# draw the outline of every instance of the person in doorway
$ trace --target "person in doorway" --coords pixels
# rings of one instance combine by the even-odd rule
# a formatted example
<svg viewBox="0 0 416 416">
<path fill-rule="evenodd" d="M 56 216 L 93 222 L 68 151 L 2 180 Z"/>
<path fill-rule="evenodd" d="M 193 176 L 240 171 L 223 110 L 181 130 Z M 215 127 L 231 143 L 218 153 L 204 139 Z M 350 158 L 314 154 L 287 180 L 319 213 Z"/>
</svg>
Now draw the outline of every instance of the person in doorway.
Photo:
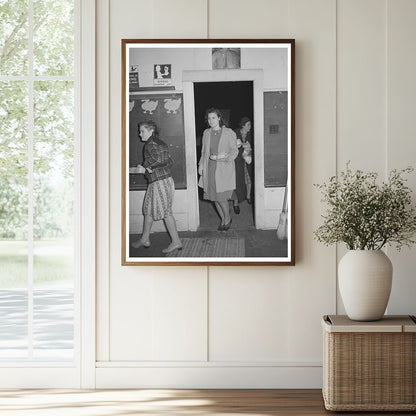
<svg viewBox="0 0 416 416">
<path fill-rule="evenodd" d="M 148 185 L 142 206 L 144 218 L 143 232 L 141 238 L 137 241 L 132 243 L 133 248 L 150 247 L 150 233 L 154 221 L 163 220 L 170 236 L 172 241 L 168 247 L 161 251 L 166 254 L 182 249 L 182 244 L 177 231 L 175 218 L 173 217 L 172 208 L 174 192 L 175 189 L 171 171 L 172 162 L 167 144 L 159 138 L 159 132 L 156 124 L 151 120 L 139 123 L 139 134 L 144 144 L 144 160 L 143 164 L 136 167 L 130 168 L 130 172 L 145 174 L 148 181 Z"/>
<path fill-rule="evenodd" d="M 225 127 L 221 113 L 217 108 L 211 108 L 206 111 L 205 117 L 206 121 L 209 126 L 203 133 L 201 155 L 198 167 L 198 172 L 200 176 L 199 185 L 204 191 L 204 198 L 214 202 L 221 220 L 218 230 L 222 231 L 226 231 L 230 228 L 232 220 L 230 214 L 229 201 L 236 186 L 235 164 L 234 161 L 238 154 L 236 134 L 232 129 Z"/>
<path fill-rule="evenodd" d="M 244 117 L 240 120 L 239 127 L 235 131 L 237 139 L 238 155 L 235 160 L 236 178 L 236 189 L 233 195 L 233 209 L 236 214 L 240 213 L 239 203 L 240 203 L 247 199 L 248 203 L 251 204 L 252 202 L 251 194 L 252 190 L 251 168 L 252 160 L 251 131 L 251 122 L 248 117 Z"/>
</svg>

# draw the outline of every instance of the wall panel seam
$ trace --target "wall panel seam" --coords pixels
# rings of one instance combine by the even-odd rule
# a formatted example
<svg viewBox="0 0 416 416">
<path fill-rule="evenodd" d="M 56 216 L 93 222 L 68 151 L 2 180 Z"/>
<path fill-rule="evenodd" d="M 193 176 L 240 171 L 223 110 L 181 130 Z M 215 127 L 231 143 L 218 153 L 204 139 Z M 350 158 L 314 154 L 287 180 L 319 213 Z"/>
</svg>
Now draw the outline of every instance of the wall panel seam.
<svg viewBox="0 0 416 416">
<path fill-rule="evenodd" d="M 339 172 L 338 171 L 338 121 L 338 38 L 339 40 L 338 31 L 338 6 L 339 0 L 335 1 L 335 173 Z M 338 250 L 338 244 L 335 244 L 335 268 L 334 272 L 335 280 L 335 291 L 334 295 L 335 299 L 335 312 L 338 313 L 338 280 L 337 263 L 339 253 Z"/>
<path fill-rule="evenodd" d="M 97 49 L 97 60 L 99 71 L 97 71 L 97 105 L 98 109 L 96 125 L 97 131 L 97 138 L 100 137 L 100 146 L 97 145 L 97 153 L 99 160 L 96 170 L 103 174 L 97 175 L 98 190 L 97 195 L 99 214 L 96 219 L 97 227 L 103 237 L 97 241 L 98 254 L 97 259 L 97 284 L 99 280 L 97 295 L 96 305 L 100 304 L 100 326 L 96 333 L 97 343 L 97 350 L 104 359 L 110 359 L 110 259 L 110 240 L 109 236 L 110 224 L 110 153 L 109 149 L 110 113 L 109 107 L 110 99 L 110 61 L 109 57 L 110 45 L 110 0 L 102 0 L 97 6 L 101 8 L 101 14 L 97 9 L 98 25 L 97 31 L 98 35 L 97 46 L 101 40 L 104 46 Z"/>
<path fill-rule="evenodd" d="M 387 179 L 389 166 L 388 160 L 389 140 L 389 78 L 389 0 L 385 0 L 385 179 Z"/>
<path fill-rule="evenodd" d="M 210 321 L 209 317 L 210 311 L 209 303 L 210 299 L 210 268 L 206 266 L 206 362 L 210 361 Z"/>
<path fill-rule="evenodd" d="M 210 37 L 210 18 L 209 20 L 210 12 L 210 0 L 206 0 L 206 36 L 208 40 Z"/>
</svg>

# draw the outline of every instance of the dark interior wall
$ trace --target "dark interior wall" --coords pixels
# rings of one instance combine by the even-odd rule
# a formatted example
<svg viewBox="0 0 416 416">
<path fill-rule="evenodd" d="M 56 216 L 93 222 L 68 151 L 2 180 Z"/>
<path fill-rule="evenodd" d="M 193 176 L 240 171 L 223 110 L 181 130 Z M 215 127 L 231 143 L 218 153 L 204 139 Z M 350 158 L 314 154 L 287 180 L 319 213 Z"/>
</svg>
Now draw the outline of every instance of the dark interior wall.
<svg viewBox="0 0 416 416">
<path fill-rule="evenodd" d="M 265 187 L 277 187 L 286 186 L 287 182 L 288 168 L 288 99 L 287 91 L 272 91 L 264 93 L 264 181 Z"/>
<path fill-rule="evenodd" d="M 183 109 L 183 95 L 177 93 L 155 94 L 149 94 L 137 96 L 131 95 L 130 100 L 131 109 L 129 112 L 129 128 L 130 132 L 129 141 L 129 167 L 134 167 L 143 162 L 143 150 L 144 144 L 140 139 L 138 132 L 138 126 L 140 122 L 150 120 L 154 121 L 158 127 L 160 132 L 160 138 L 167 144 L 171 156 L 173 160 L 172 173 L 176 189 L 186 189 L 186 171 L 185 148 L 184 118 Z M 147 189 L 147 182 L 143 174 L 130 174 L 130 190 L 143 190 Z"/>
<path fill-rule="evenodd" d="M 216 82 L 194 83 L 195 109 L 195 113 L 196 131 L 197 137 L 201 137 L 204 130 L 207 126 L 205 119 L 205 111 L 212 107 L 222 110 L 229 110 L 229 112 L 223 112 L 227 122 L 227 127 L 236 129 L 240 120 L 243 116 L 248 116 L 252 121 L 253 117 L 253 82 L 248 81 L 242 82 Z"/>
</svg>

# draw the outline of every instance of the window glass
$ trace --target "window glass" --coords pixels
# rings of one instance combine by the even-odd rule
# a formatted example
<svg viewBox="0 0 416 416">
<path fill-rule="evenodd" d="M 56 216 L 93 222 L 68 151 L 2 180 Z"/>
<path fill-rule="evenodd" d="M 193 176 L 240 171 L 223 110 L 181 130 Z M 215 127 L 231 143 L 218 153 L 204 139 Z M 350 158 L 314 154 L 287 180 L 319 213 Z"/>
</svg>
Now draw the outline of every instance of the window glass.
<svg viewBox="0 0 416 416">
<path fill-rule="evenodd" d="M 27 121 L 28 105 L 28 92 L 27 83 L 22 81 L 0 81 L 0 199 L 0 239 L 7 241 L 16 240 L 23 241 L 27 240 L 28 212 L 27 186 L 28 164 L 28 144 L 27 137 L 28 125 Z M 4 277 L 0 281 L 4 283 Z"/>
<path fill-rule="evenodd" d="M 27 83 L 22 81 L 0 82 L 0 250 L 0 357 L 26 358 L 27 354 L 28 326 L 28 294 L 26 289 L 28 277 L 28 189 L 27 168 L 28 164 L 27 145 L 27 134 L 28 92 Z"/>
<path fill-rule="evenodd" d="M 33 5 L 34 17 L 34 70 L 36 75 L 72 75 L 74 72 L 74 1 L 39 0 L 35 0 Z"/>
<path fill-rule="evenodd" d="M 0 313 L 2 317 L 0 321 L 0 360 L 11 359 L 28 359 L 28 291 L 22 287 L 18 289 L 15 287 L 12 289 L 0 289 Z M 17 262 L 16 255 L 6 251 L 4 246 L 0 240 L 0 263 L 4 263 L 4 256 L 10 254 L 15 259 L 6 265 L 6 276 L 11 269 L 16 270 L 20 267 L 21 271 L 26 267 L 21 262 Z M 10 282 L 10 276 L 6 279 Z M 27 247 L 23 245 L 23 250 Z"/>
<path fill-rule="evenodd" d="M 72 358 L 73 340 L 74 294 L 73 290 L 74 260 L 73 245 L 74 179 L 74 83 L 67 81 L 35 81 L 34 92 L 34 215 L 33 221 L 34 240 L 34 358 L 57 357 L 63 360 Z"/>
<path fill-rule="evenodd" d="M 0 0 L 0 75 L 27 75 L 28 69 L 28 0 Z"/>
<path fill-rule="evenodd" d="M 75 191 L 74 156 L 75 134 L 75 97 L 76 79 L 74 75 L 74 0 L 0 0 L 0 296 L 0 360 L 17 359 L 65 361 L 73 359 L 75 322 L 74 289 L 75 274 L 74 247 L 77 237 L 74 233 Z"/>
</svg>

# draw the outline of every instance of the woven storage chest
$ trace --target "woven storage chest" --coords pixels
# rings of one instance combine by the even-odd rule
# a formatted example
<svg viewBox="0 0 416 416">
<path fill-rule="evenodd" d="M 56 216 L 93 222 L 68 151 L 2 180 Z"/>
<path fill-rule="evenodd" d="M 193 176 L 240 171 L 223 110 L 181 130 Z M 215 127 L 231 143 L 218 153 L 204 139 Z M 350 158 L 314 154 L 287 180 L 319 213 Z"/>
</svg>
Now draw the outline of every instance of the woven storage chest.
<svg viewBox="0 0 416 416">
<path fill-rule="evenodd" d="M 416 410 L 416 318 L 408 316 L 385 316 L 382 320 L 373 322 L 362 322 L 352 321 L 342 315 L 323 316 L 322 324 L 323 330 L 323 396 L 326 409 L 337 411 L 407 411 Z"/>
</svg>

